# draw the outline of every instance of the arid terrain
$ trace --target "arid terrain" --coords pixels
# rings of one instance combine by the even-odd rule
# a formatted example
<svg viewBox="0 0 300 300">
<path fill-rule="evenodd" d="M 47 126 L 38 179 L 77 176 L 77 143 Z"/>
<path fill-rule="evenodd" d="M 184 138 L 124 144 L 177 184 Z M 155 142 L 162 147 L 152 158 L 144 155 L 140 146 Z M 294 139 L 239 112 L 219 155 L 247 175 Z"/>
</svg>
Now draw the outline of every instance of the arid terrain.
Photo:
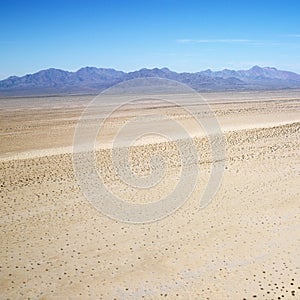
<svg viewBox="0 0 300 300">
<path fill-rule="evenodd" d="M 192 111 L 200 113 L 203 120 L 215 117 L 220 124 L 225 140 L 224 174 L 218 192 L 207 207 L 199 209 L 199 201 L 210 171 L 211 158 L 209 144 L 204 131 L 198 128 L 190 115 L 171 103 L 167 105 L 151 100 L 140 101 L 119 111 L 107 120 L 104 132 L 98 134 L 96 159 L 102 178 L 111 191 L 126 201 L 145 203 L 157 201 L 173 189 L 180 176 L 181 159 L 174 142 L 182 137 L 162 120 L 155 121 L 155 115 L 167 115 L 182 122 L 190 132 L 200 157 L 199 164 L 200 171 L 195 188 L 184 204 L 170 216 L 150 223 L 132 224 L 111 219 L 95 209 L 83 194 L 74 175 L 72 153 L 75 127 L 82 112 L 93 96 L 68 96 L 0 99 L 0 173 L 1 177 L 0 236 L 0 299 L 255 299 L 300 299 L 300 190 L 299 186 L 300 160 L 300 90 L 277 91 L 207 93 L 202 95 L 210 105 L 211 111 L 203 111 L 197 100 L 185 95 L 168 95 L 161 98 L 180 102 Z M 150 136 L 143 137 L 130 147 L 131 170 L 138 176 L 150 175 L 149 162 L 154 152 L 166 158 L 167 170 L 163 181 L 152 189 L 137 190 L 127 186 L 118 177 L 119 170 L 113 170 L 110 158 L 112 141 L 118 129 L 131 118 L 144 115 L 144 130 L 166 128 L 172 140 Z M 98 103 L 86 126 L 96 126 L 109 110 L 111 97 L 105 102 Z M 132 130 L 120 138 L 125 144 L 135 134 Z"/>
</svg>

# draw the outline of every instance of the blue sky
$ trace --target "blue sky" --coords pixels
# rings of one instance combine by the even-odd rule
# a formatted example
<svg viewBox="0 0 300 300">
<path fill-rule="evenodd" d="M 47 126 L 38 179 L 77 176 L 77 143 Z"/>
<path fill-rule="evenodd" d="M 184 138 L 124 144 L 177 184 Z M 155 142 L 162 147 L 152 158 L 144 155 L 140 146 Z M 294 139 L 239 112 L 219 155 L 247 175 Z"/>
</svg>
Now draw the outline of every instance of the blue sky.
<svg viewBox="0 0 300 300">
<path fill-rule="evenodd" d="M 274 66 L 278 68 L 300 72 L 300 1 L 254 1 L 189 1 L 161 0 L 59 1 L 2 1 L 0 3 L 0 79 L 13 75 L 21 75 L 52 67 L 73 71 L 84 66 L 109 67 L 126 71 L 136 70 L 145 67 L 167 67 L 176 71 L 189 71 L 193 72 L 209 68 L 216 70 L 226 68 L 241 69 L 250 67 L 256 64 L 263 66 Z"/>
</svg>

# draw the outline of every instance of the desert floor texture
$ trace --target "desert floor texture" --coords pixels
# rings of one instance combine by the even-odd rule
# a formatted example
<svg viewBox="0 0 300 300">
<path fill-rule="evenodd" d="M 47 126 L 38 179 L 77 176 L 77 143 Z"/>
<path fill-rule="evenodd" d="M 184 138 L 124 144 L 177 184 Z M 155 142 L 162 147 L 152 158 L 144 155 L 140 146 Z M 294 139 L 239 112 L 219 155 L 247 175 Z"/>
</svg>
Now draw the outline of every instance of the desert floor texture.
<svg viewBox="0 0 300 300">
<path fill-rule="evenodd" d="M 82 112 L 93 96 L 73 96 L 0 99 L 0 173 L 1 177 L 0 234 L 0 299 L 256 299 L 300 299 L 300 99 L 300 91 L 279 91 L 208 93 L 203 95 L 210 105 L 211 111 L 205 111 L 196 99 L 187 95 L 150 96 L 118 111 L 107 119 L 97 138 L 96 162 L 104 182 L 111 191 L 126 201 L 144 203 L 155 201 L 170 193 L 180 178 L 181 160 L 174 141 L 181 139 L 177 132 L 163 120 L 154 121 L 157 115 L 168 116 L 183 123 L 190 132 L 200 156 L 197 185 L 183 205 L 168 217 L 147 224 L 130 224 L 111 219 L 94 208 L 81 192 L 73 170 L 72 152 L 75 127 Z M 110 157 L 114 135 L 129 119 L 143 114 L 142 130 L 166 128 L 169 133 L 170 140 L 150 134 L 139 139 L 130 146 L 131 171 L 139 176 L 148 176 L 150 171 L 149 162 L 154 152 L 164 157 L 167 168 L 164 179 L 152 189 L 133 189 L 117 177 L 120 170 L 113 168 Z M 199 200 L 209 174 L 212 161 L 209 143 L 204 134 L 196 125 L 191 115 L 177 106 L 160 102 L 159 98 L 175 99 L 193 111 L 200 113 L 202 119 L 216 117 L 222 129 L 225 142 L 224 173 L 218 192 L 207 207 L 199 209 Z M 98 124 L 110 107 L 111 96 L 106 102 L 98 103 L 86 124 L 87 134 L 82 136 L 82 144 L 88 136 L 88 128 Z M 132 128 L 121 138 L 120 147 L 135 135 Z"/>
</svg>

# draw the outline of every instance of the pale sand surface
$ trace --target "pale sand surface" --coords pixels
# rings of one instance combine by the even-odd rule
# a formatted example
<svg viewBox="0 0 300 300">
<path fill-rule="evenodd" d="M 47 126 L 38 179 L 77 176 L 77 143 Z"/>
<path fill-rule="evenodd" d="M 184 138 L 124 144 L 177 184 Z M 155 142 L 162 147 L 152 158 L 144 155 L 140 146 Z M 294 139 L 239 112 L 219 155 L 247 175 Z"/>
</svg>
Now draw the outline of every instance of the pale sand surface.
<svg viewBox="0 0 300 300">
<path fill-rule="evenodd" d="M 111 141 L 119 127 L 134 115 L 167 114 L 180 121 L 187 127 L 193 137 L 201 158 L 200 163 L 201 171 L 195 191 L 182 207 L 169 217 L 151 224 L 127 224 L 112 220 L 95 210 L 81 193 L 74 176 L 71 152 L 75 125 L 85 106 L 94 96 L 0 99 L 0 164 L 1 168 L 0 245 L 1 252 L 0 277 L 0 299 L 9 299 L 235 299 L 300 299 L 300 190 L 299 186 L 300 160 L 300 91 L 278 91 L 274 92 L 207 93 L 203 95 L 208 101 L 224 131 L 226 144 L 226 168 L 219 192 L 208 207 L 199 211 L 199 196 L 205 185 L 209 169 L 210 153 L 203 132 L 187 114 L 171 105 L 166 107 L 158 102 L 142 102 L 117 113 L 105 125 L 106 131 L 98 137 L 97 161 L 105 182 L 115 194 L 130 201 L 145 203 L 158 200 L 172 190 L 178 179 L 180 160 L 172 141 L 168 143 L 152 136 L 137 141 L 131 149 L 132 170 L 141 176 L 149 173 L 148 161 L 153 153 L 160 153 L 166 157 L 169 167 L 165 180 L 152 191 L 128 189 L 111 169 L 110 158 Z M 162 98 L 184 102 L 192 112 L 201 112 L 201 105 L 192 97 L 181 95 L 169 95 Z M 94 109 L 87 127 L 94 126 L 109 110 L 111 98 Z M 155 129 L 152 119 L 143 123 L 145 130 Z M 168 128 L 173 140 L 181 138 Z M 129 140 L 133 132 L 129 132 L 123 141 Z M 169 126 L 160 120 L 158 127 Z M 212 118 L 208 112 L 203 118 Z"/>
</svg>

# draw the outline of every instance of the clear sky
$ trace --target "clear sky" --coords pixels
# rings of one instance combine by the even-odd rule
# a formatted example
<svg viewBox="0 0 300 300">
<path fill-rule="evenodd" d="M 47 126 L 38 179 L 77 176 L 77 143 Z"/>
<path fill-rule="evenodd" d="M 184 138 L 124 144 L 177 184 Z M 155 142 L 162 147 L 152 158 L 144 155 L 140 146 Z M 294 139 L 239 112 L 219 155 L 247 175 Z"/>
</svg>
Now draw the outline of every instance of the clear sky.
<svg viewBox="0 0 300 300">
<path fill-rule="evenodd" d="M 136 70 L 145 67 L 167 67 L 176 71 L 198 71 L 209 68 L 216 70 L 226 68 L 240 69 L 247 68 L 257 64 L 263 66 L 274 66 L 278 68 L 300 72 L 300 1 L 283 0 L 213 1 L 138 0 L 78 1 L 42 1 L 8 1 L 0 0 L 0 79 L 13 75 L 21 75 L 52 67 L 73 71 L 84 66 L 109 67 L 126 71 Z"/>
</svg>

